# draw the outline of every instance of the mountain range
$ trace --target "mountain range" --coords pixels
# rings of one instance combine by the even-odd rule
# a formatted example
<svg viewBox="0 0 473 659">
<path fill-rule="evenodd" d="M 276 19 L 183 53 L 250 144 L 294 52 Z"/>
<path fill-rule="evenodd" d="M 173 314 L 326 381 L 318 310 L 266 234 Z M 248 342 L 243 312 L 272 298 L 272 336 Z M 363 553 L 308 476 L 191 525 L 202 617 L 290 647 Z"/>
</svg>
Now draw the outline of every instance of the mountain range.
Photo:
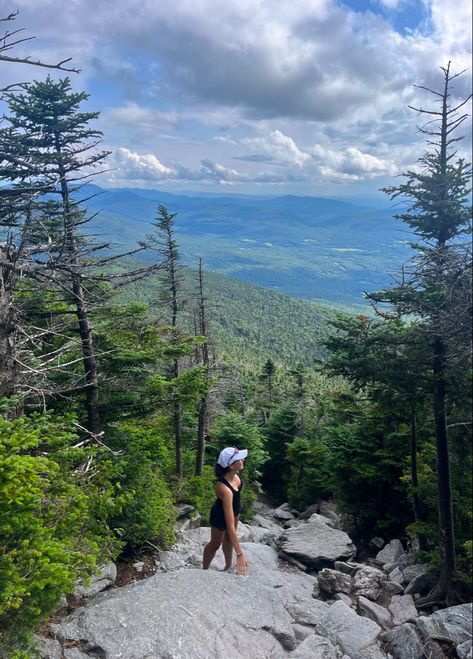
<svg viewBox="0 0 473 659">
<path fill-rule="evenodd" d="M 86 190 L 87 206 L 90 213 L 100 212 L 93 222 L 94 233 L 112 242 L 115 249 L 127 249 L 152 231 L 158 205 L 165 205 L 171 213 L 176 213 L 175 224 L 176 236 L 184 262 L 192 267 L 200 256 L 206 270 L 223 274 L 296 297 L 356 308 L 364 304 L 363 293 L 387 286 L 409 256 L 410 249 L 405 245 L 411 236 L 406 226 L 394 217 L 393 208 L 381 208 L 321 197 L 178 194 L 159 191 L 126 188 L 104 189 L 89 184 Z"/>
</svg>

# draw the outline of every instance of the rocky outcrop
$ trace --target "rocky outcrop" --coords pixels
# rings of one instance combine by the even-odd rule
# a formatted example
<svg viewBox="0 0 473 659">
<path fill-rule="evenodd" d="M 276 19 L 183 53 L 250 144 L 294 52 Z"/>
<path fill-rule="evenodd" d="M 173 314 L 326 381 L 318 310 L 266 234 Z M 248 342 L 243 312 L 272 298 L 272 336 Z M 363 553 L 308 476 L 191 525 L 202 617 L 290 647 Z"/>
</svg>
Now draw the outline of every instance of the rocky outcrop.
<svg viewBox="0 0 473 659">
<path fill-rule="evenodd" d="M 300 516 L 286 504 L 282 509 L 294 516 L 293 520 L 274 517 L 272 510 L 262 506 L 252 526 L 239 525 L 241 542 L 249 564 L 249 574 L 245 578 L 223 570 L 225 560 L 219 551 L 209 571 L 201 571 L 203 548 L 210 538 L 210 528 L 181 528 L 176 546 L 156 557 L 156 575 L 118 588 L 110 588 L 85 600 L 85 605 L 50 627 L 55 639 L 38 639 L 38 656 L 42 659 L 84 659 L 95 657 L 106 659 L 220 659 L 227 657 L 246 659 L 293 657 L 297 659 L 415 659 L 440 659 L 444 656 L 440 641 L 449 643 L 461 659 L 473 659 L 471 642 L 472 605 L 464 605 L 419 616 L 415 604 L 415 596 L 406 592 L 405 586 L 427 575 L 425 566 L 416 563 L 413 552 L 405 552 L 400 541 L 391 541 L 379 554 L 373 565 L 358 564 L 353 558 L 354 547 L 349 537 L 337 528 L 338 522 L 330 517 L 314 513 Z M 280 527 L 289 522 L 299 526 L 284 530 Z M 396 570 L 401 571 L 402 579 L 396 578 Z"/>
<path fill-rule="evenodd" d="M 306 565 L 311 569 L 318 570 L 328 567 L 333 567 L 335 561 L 351 558 L 355 552 L 355 546 L 347 534 L 340 530 L 333 528 L 329 519 L 314 513 L 307 522 L 297 527 L 285 530 L 275 541 L 277 546 L 284 554 L 292 557 Z"/>
</svg>

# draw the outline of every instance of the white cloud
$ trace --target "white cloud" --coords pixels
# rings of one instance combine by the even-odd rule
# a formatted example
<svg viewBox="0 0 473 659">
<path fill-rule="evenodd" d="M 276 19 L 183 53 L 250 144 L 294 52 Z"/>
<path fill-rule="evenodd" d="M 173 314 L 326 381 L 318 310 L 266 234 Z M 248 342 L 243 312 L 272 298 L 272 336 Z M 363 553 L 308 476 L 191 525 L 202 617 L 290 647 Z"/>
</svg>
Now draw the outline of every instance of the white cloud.
<svg viewBox="0 0 473 659">
<path fill-rule="evenodd" d="M 119 170 L 119 178 L 128 178 L 132 180 L 148 180 L 157 181 L 172 178 L 176 173 L 174 169 L 164 166 L 154 154 L 139 154 L 128 149 L 124 148 L 117 148 L 114 151 L 108 163 L 111 168 Z M 112 179 L 114 175 L 112 171 Z"/>
<path fill-rule="evenodd" d="M 427 17 L 418 27 L 401 34 L 372 4 L 370 11 L 355 11 L 337 0 L 299 0 L 290 3 L 271 0 L 159 0 L 116 0 L 112 5 L 91 0 L 72 0 L 65 12 L 63 0 L 16 0 L 21 12 L 19 26 L 33 26 L 38 38 L 28 49 L 52 61 L 71 55 L 84 73 L 72 78 L 75 87 L 91 89 L 93 109 L 104 108 L 100 122 L 107 142 L 120 148 L 113 159 L 124 181 L 194 181 L 209 184 L 307 185 L 308 191 L 321 180 L 348 181 L 378 180 L 409 167 L 422 152 L 421 138 L 415 133 L 416 116 L 406 108 L 409 103 L 427 105 L 430 100 L 412 88 L 416 82 L 437 90 L 443 84 L 438 67 L 452 60 L 455 71 L 471 67 L 471 0 L 421 0 Z M 406 0 L 376 0 L 393 11 L 381 13 L 398 17 L 410 9 Z M 469 75 L 456 81 L 455 94 L 461 97 L 469 93 Z M 24 79 L 44 73 L 28 70 Z M 468 152 L 468 139 L 458 147 Z M 463 133 L 468 134 L 471 124 L 465 123 Z"/>
<path fill-rule="evenodd" d="M 311 160 L 311 156 L 307 153 L 301 150 L 296 144 L 293 139 L 277 129 L 271 132 L 269 136 L 253 138 L 245 138 L 240 142 L 248 147 L 252 153 L 267 155 L 276 162 L 302 167 L 306 163 Z"/>
</svg>

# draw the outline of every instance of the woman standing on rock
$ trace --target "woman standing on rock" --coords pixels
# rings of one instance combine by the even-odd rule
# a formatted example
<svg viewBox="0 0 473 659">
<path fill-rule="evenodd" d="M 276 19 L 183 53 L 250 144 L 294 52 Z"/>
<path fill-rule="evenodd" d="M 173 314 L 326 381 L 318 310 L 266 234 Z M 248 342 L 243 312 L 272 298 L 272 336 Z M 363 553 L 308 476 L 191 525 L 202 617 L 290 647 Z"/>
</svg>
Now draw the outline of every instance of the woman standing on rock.
<svg viewBox="0 0 473 659">
<path fill-rule="evenodd" d="M 218 479 L 215 488 L 217 498 L 212 507 L 210 515 L 211 539 L 204 549 L 203 558 L 203 569 L 208 569 L 218 549 L 222 546 L 225 559 L 225 570 L 232 568 L 232 557 L 234 548 L 237 558 L 237 574 L 243 576 L 247 575 L 247 562 L 244 556 L 236 531 L 239 519 L 240 507 L 240 494 L 242 487 L 242 482 L 239 472 L 244 468 L 244 460 L 249 452 L 245 449 L 241 450 L 234 447 L 227 447 L 222 450 L 215 466 L 215 474 Z"/>
</svg>

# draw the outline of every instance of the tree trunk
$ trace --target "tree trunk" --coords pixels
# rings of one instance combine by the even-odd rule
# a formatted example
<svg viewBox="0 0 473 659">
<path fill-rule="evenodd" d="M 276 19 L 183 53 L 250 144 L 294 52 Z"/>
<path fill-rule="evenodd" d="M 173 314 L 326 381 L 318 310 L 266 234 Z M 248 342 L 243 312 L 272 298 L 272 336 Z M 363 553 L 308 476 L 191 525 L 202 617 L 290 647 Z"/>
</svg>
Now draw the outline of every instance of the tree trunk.
<svg viewBox="0 0 473 659">
<path fill-rule="evenodd" d="M 86 385 L 85 389 L 86 401 L 86 406 L 88 421 L 88 428 L 92 433 L 97 434 L 102 431 L 102 427 L 99 408 L 98 381 L 97 364 L 95 356 L 92 338 L 92 334 L 84 301 L 83 290 L 80 280 L 75 278 L 73 282 L 73 289 L 80 336 Z"/>
<path fill-rule="evenodd" d="M 446 412 L 445 359 L 445 345 L 441 338 L 436 338 L 434 342 L 434 360 L 433 364 L 434 378 L 433 407 L 434 414 L 437 456 L 437 481 L 440 547 L 442 561 L 439 585 L 446 595 L 449 591 L 452 579 L 456 569 L 455 558 L 455 542 L 453 516 L 453 510 L 449 458 L 448 436 Z"/>
<path fill-rule="evenodd" d="M 180 481 L 183 475 L 182 462 L 182 414 L 180 401 L 176 398 L 173 404 L 173 419 L 175 443 L 175 464 L 176 476 Z M 179 362 L 176 358 L 173 365 L 173 373 L 175 379 L 179 376 Z M 175 396 L 176 392 L 174 392 Z"/>
<path fill-rule="evenodd" d="M 86 385 L 85 390 L 86 399 L 85 403 L 87 414 L 88 429 L 95 434 L 99 434 L 102 430 L 99 406 L 98 381 L 98 372 L 90 325 L 85 302 L 84 292 L 79 271 L 80 267 L 78 256 L 77 241 L 73 213 L 70 200 L 68 184 L 64 167 L 62 161 L 60 141 L 58 131 L 55 135 L 56 145 L 56 152 L 58 156 L 58 167 L 60 178 L 61 195 L 63 206 L 65 245 L 72 270 L 71 280 L 77 319 L 83 359 L 84 373 Z"/>
<path fill-rule="evenodd" d="M 207 400 L 207 396 L 203 396 L 199 401 L 198 414 L 197 444 L 197 448 L 195 468 L 195 476 L 201 476 L 203 472 L 205 449 L 205 441 L 207 421 L 207 411 L 208 405 Z"/>
<path fill-rule="evenodd" d="M 417 453 L 418 449 L 417 444 L 417 421 L 415 407 L 412 412 L 411 421 L 410 449 L 411 457 L 411 475 L 412 499 L 414 516 L 415 522 L 420 522 L 422 517 L 421 510 L 421 506 L 418 491 L 418 481 L 417 458 Z"/>
<path fill-rule="evenodd" d="M 12 313 L 12 301 L 9 289 L 8 280 L 9 276 L 4 268 L 0 268 L 0 399 L 10 397 L 14 394 L 16 377 L 16 366 L 14 358 L 14 348 L 12 338 L 12 334 L 14 326 L 11 315 Z"/>
</svg>

